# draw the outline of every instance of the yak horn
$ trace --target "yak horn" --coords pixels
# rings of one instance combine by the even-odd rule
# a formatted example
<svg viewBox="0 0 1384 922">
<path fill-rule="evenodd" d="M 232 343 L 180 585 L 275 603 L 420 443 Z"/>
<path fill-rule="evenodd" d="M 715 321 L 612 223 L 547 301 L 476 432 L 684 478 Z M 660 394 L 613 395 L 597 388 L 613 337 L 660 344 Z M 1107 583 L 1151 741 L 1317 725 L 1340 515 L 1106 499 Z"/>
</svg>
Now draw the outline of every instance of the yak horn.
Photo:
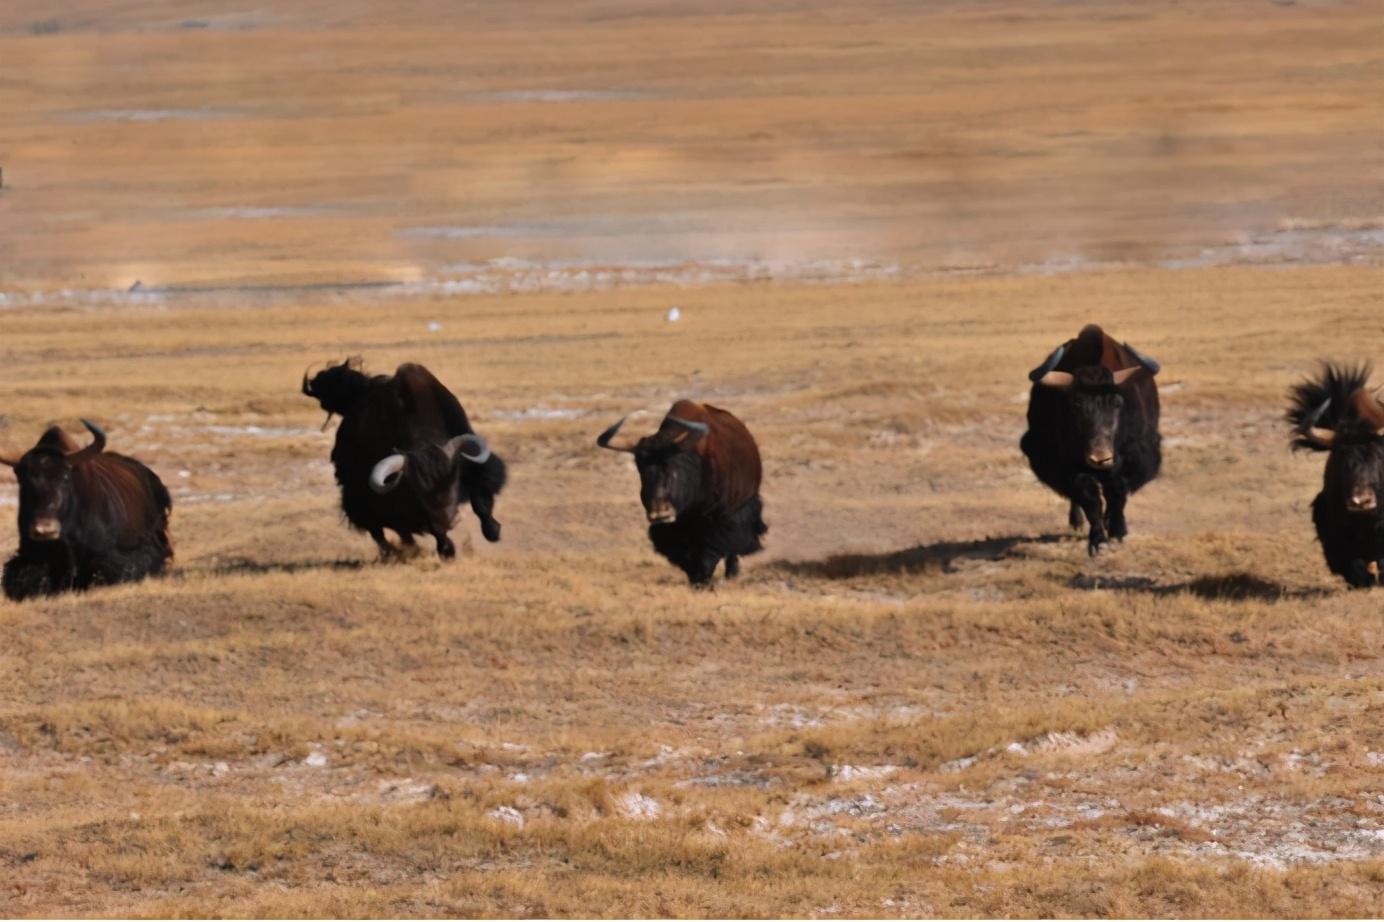
<svg viewBox="0 0 1384 922">
<path fill-rule="evenodd" d="M 1042 386 L 1062 390 L 1070 389 L 1074 385 L 1075 377 L 1070 373 L 1058 371 L 1049 371 L 1035 379 L 1036 383 Z"/>
<path fill-rule="evenodd" d="M 1332 402 L 1332 398 L 1327 398 L 1313 413 L 1301 430 L 1303 436 L 1310 441 L 1323 448 L 1329 448 L 1333 445 L 1336 434 L 1334 430 L 1316 425 L 1329 408 Z"/>
<path fill-rule="evenodd" d="M 371 471 L 369 482 L 372 490 L 378 494 L 386 494 L 391 492 L 398 486 L 402 479 L 402 474 L 406 466 L 406 459 L 404 455 L 396 453 L 388 456 L 377 463 Z"/>
<path fill-rule="evenodd" d="M 1042 379 L 1049 375 L 1061 360 L 1065 353 L 1066 349 L 1066 345 L 1062 345 L 1057 348 L 1040 366 L 1029 373 L 1030 380 L 1036 383 L 1042 383 Z M 1051 384 L 1047 386 L 1055 386 Z"/>
<path fill-rule="evenodd" d="M 671 415 L 667 417 L 668 421 L 683 427 L 696 435 L 696 441 L 704 437 L 709 433 L 709 424 L 685 420 Z M 681 441 L 687 438 L 689 434 L 685 433 L 676 440 Z"/>
<path fill-rule="evenodd" d="M 459 453 L 464 460 L 477 464 L 484 464 L 491 456 L 491 452 L 485 440 L 477 434 L 468 433 L 450 439 L 444 446 L 444 450 L 449 460 L 453 460 Z M 471 449 L 468 454 L 467 447 Z"/>
<path fill-rule="evenodd" d="M 1158 374 L 1161 370 L 1161 364 L 1149 356 L 1141 352 L 1126 342 L 1123 346 L 1136 360 L 1140 364 L 1152 375 Z"/>
<path fill-rule="evenodd" d="M 1136 366 L 1115 371 L 1113 374 L 1114 383 L 1117 387 L 1122 386 L 1142 372 L 1152 373 L 1144 365 L 1134 365 Z"/>
<path fill-rule="evenodd" d="M 66 454 L 66 458 L 71 462 L 81 461 L 100 453 L 104 449 L 107 439 L 105 432 L 97 425 L 86 419 L 81 419 L 82 424 L 93 434 L 93 441 L 86 446 Z"/>
<path fill-rule="evenodd" d="M 616 443 L 613 440 L 628 417 L 625 416 L 603 432 L 597 439 L 597 446 L 615 451 L 633 452 L 639 438 L 627 436 Z"/>
<path fill-rule="evenodd" d="M 17 466 L 22 457 L 22 453 L 18 454 L 13 454 L 0 451 L 0 464 L 12 468 Z"/>
</svg>

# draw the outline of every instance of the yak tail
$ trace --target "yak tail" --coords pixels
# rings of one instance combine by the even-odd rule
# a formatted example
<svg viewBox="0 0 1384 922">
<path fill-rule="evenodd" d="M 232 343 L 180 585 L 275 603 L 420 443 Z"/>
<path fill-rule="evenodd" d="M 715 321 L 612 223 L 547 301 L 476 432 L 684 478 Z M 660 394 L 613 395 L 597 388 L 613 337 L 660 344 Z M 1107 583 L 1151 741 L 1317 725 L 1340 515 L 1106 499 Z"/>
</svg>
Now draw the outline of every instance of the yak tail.
<svg viewBox="0 0 1384 922">
<path fill-rule="evenodd" d="M 1368 361 L 1353 365 L 1323 361 L 1314 377 L 1306 378 L 1289 390 L 1290 405 L 1285 417 L 1296 433 L 1291 443 L 1295 449 L 1318 450 L 1324 449 L 1306 437 L 1306 429 L 1313 427 L 1335 430 L 1353 414 L 1353 397 L 1370 379 L 1372 368 Z"/>
</svg>

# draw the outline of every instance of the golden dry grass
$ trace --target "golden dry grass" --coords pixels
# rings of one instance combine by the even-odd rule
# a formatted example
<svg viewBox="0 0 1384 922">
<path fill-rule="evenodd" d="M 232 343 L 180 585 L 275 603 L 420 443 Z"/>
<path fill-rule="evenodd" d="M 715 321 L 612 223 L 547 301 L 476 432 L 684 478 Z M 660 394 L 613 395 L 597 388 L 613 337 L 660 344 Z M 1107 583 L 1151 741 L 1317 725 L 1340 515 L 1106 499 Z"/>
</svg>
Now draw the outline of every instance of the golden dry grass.
<svg viewBox="0 0 1384 922">
<path fill-rule="evenodd" d="M 1321 459 L 1290 455 L 1280 419 L 1284 390 L 1320 356 L 1377 357 L 1382 270 L 1369 264 L 1117 268 L 1068 274 L 928 272 L 942 266 L 1187 255 L 1241 230 L 1366 228 L 1379 217 L 1377 5 L 1066 6 L 763 6 L 732 16 L 709 4 L 676 16 L 619 2 L 546 6 L 530 17 L 486 7 L 301 3 L 253 27 L 178 28 L 210 11 L 173 1 L 93 9 L 60 4 L 55 27 L 0 11 L 0 51 L 27 76 L 0 84 L 7 189 L 0 196 L 0 280 L 13 298 L 0 312 L 0 441 L 30 442 L 47 422 L 89 415 L 174 489 L 177 569 L 166 579 L 0 610 L 0 913 L 16 915 L 1378 915 L 1384 905 L 1384 631 L 1380 593 L 1348 593 L 1326 573 L 1307 520 Z M 378 370 L 421 360 L 452 386 L 513 473 L 498 510 L 506 539 L 488 546 L 465 514 L 461 560 L 377 566 L 370 542 L 341 525 L 320 412 L 296 391 L 305 364 L 354 353 Z M 1162 361 L 1166 473 L 1130 503 L 1130 540 L 1093 561 L 1019 456 L 1028 368 L 1092 318 Z M 593 448 L 595 433 L 631 409 L 647 425 L 680 394 L 726 405 L 749 424 L 765 453 L 768 544 L 736 584 L 697 594 L 648 548 L 629 460 Z M 921 267 L 892 282 L 736 284 L 466 296 L 401 290 L 196 293 L 140 299 L 81 292 L 106 287 L 436 278 L 447 262 L 517 255 L 619 261 L 708 251 L 717 221 L 746 235 L 717 244 L 740 256 L 780 236 L 791 260 L 861 252 Z M 616 234 L 417 239 L 401 229 L 560 221 L 587 213 L 628 215 Z M 648 91 L 651 95 L 545 103 L 477 94 L 553 88 Z M 235 110 L 237 117 L 139 122 L 70 116 L 71 111 Z M 706 218 L 636 249 L 661 208 Z M 249 221 L 207 208 L 329 208 Z"/>
</svg>

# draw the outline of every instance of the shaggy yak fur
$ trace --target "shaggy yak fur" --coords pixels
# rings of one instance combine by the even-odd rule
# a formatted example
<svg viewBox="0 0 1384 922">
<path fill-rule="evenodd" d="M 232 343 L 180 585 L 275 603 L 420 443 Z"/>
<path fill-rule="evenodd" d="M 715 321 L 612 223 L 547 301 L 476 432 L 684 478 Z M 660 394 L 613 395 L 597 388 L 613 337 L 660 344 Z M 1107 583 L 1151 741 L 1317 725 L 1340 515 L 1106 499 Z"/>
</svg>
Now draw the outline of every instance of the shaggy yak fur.
<svg viewBox="0 0 1384 922">
<path fill-rule="evenodd" d="M 2 582 L 5 595 L 14 600 L 142 579 L 161 572 L 174 555 L 169 529 L 172 501 L 159 477 L 137 460 L 104 450 L 106 436 L 98 426 L 83 420 L 94 440 L 83 448 L 57 426 L 48 429 L 33 448 L 16 458 L 0 454 L 0 463 L 12 467 L 19 483 L 19 549 L 5 565 Z"/>
<path fill-rule="evenodd" d="M 693 586 L 708 587 L 719 563 L 724 560 L 727 579 L 738 575 L 740 557 L 758 552 L 767 527 L 762 519 L 763 503 L 759 494 L 763 469 L 756 442 L 741 421 L 725 410 L 683 399 L 674 404 L 656 432 L 646 437 L 615 440 L 623 419 L 599 436 L 599 446 L 632 453 L 641 479 L 641 499 L 650 523 L 649 535 L 655 550 L 684 571 Z"/>
<path fill-rule="evenodd" d="M 494 500 L 506 483 L 506 466 L 498 455 L 492 454 L 475 432 L 456 397 L 421 364 L 402 364 L 393 376 L 366 376 L 357 360 L 349 360 L 303 380 L 303 393 L 317 400 L 327 413 L 342 416 L 331 457 L 341 492 L 342 509 L 350 525 L 369 534 L 386 558 L 401 552 L 388 541 L 384 529 L 393 530 L 405 545 L 414 545 L 414 535 L 432 535 L 440 557 L 451 560 L 456 552 L 448 533 L 455 524 L 460 503 L 469 502 L 487 541 L 499 542 L 501 525 L 493 516 Z M 387 474 L 379 475 L 384 462 Z"/>
<path fill-rule="evenodd" d="M 1028 409 L 1028 429 L 1019 444 L 1039 480 L 1070 501 L 1069 521 L 1074 530 L 1081 527 L 1083 515 L 1089 525 L 1088 552 L 1093 555 L 1110 539 L 1122 539 L 1128 532 L 1124 509 L 1130 496 L 1158 475 L 1161 464 L 1158 391 L 1154 379 L 1160 365 L 1126 344 L 1118 343 L 1095 325 L 1087 325 L 1078 336 L 1057 349 L 1029 375 L 1032 385 Z"/>
<path fill-rule="evenodd" d="M 1324 362 L 1316 377 L 1299 383 L 1290 392 L 1290 408 L 1286 417 L 1294 428 L 1293 446 L 1299 449 L 1327 452 L 1322 490 L 1312 503 L 1313 519 L 1329 570 L 1357 589 L 1379 584 L 1384 562 L 1384 404 L 1366 386 L 1372 370 L 1368 364 L 1351 367 Z"/>
</svg>

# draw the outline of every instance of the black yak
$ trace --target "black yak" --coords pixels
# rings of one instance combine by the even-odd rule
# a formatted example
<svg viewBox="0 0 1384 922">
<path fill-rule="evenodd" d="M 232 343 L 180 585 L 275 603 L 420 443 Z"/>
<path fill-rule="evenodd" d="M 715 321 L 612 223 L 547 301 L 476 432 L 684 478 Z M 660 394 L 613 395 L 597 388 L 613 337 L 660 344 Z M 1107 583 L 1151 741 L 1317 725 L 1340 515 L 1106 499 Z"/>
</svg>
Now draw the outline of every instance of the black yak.
<svg viewBox="0 0 1384 922">
<path fill-rule="evenodd" d="M 762 519 L 763 502 L 759 494 L 762 476 L 761 460 L 755 440 L 740 420 L 724 409 L 681 399 L 673 405 L 655 434 L 616 440 L 623 418 L 600 435 L 597 442 L 600 447 L 632 453 L 641 479 L 641 498 L 649 524 L 649 535 L 655 550 L 684 571 L 693 586 L 708 587 L 719 563 L 724 559 L 726 578 L 733 578 L 739 573 L 739 558 L 762 550 L 761 538 L 768 530 Z"/>
<path fill-rule="evenodd" d="M 5 595 L 14 600 L 141 579 L 162 572 L 174 555 L 169 529 L 172 502 L 166 488 L 155 473 L 135 459 L 105 451 L 106 435 L 96 424 L 83 420 L 94 441 L 82 447 L 56 425 L 48 429 L 33 448 L 19 456 L 0 454 L 0 463 L 12 467 L 19 484 L 19 551 L 5 564 L 2 583 Z"/>
<path fill-rule="evenodd" d="M 447 533 L 455 524 L 460 503 L 469 501 L 487 541 L 499 542 L 501 527 L 493 515 L 494 500 L 506 483 L 506 465 L 474 431 L 458 399 L 421 364 L 401 364 L 393 376 L 363 374 L 358 360 L 349 360 L 302 379 L 302 393 L 317 400 L 326 412 L 342 416 L 331 457 L 340 488 L 343 513 L 352 526 L 369 533 L 386 559 L 401 553 L 386 539 L 385 528 L 395 531 L 406 546 L 414 545 L 414 534 L 432 535 L 440 558 L 453 559 L 456 548 Z"/>
<path fill-rule="evenodd" d="M 1351 367 L 1325 362 L 1316 378 L 1303 381 L 1291 390 L 1287 418 L 1294 428 L 1294 448 L 1327 452 L 1323 488 L 1312 503 L 1313 519 L 1329 570 L 1356 588 L 1367 588 L 1379 582 L 1384 561 L 1384 446 L 1384 407 L 1376 393 L 1366 388 L 1372 370 L 1368 364 Z"/>
<path fill-rule="evenodd" d="M 1116 342 L 1095 325 L 1088 325 L 1073 339 L 1058 347 L 1029 377 L 1032 383 L 1028 409 L 1028 429 L 1019 444 L 1039 480 L 1070 501 L 1069 521 L 1074 530 L 1081 527 L 1083 514 L 1090 527 L 1087 551 L 1093 555 L 1110 539 L 1123 539 L 1128 532 L 1125 511 L 1127 498 L 1158 475 L 1161 464 L 1161 437 L 1159 431 L 1159 397 L 1154 377 L 1161 367 L 1129 345 Z"/>
</svg>

